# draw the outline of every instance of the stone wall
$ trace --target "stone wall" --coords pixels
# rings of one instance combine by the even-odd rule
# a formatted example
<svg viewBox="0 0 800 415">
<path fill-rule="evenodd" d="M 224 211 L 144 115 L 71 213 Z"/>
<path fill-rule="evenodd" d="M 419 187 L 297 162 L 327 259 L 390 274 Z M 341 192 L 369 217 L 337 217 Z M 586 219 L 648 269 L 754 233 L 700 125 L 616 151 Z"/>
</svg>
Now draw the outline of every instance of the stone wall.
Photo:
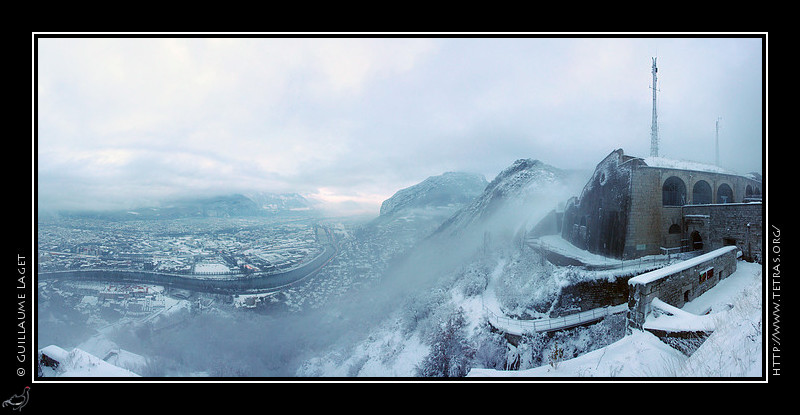
<svg viewBox="0 0 800 415">
<path fill-rule="evenodd" d="M 694 258 L 637 276 L 628 280 L 629 292 L 629 308 L 628 323 L 629 327 L 641 329 L 651 309 L 651 303 L 655 297 L 666 303 L 679 308 L 683 307 L 685 303 L 694 299 L 713 287 L 721 280 L 735 272 L 738 250 L 736 246 L 727 246 Z"/>
<path fill-rule="evenodd" d="M 625 239 L 624 258 L 629 259 L 636 258 L 647 255 L 659 254 L 662 243 L 662 229 L 665 223 L 671 221 L 674 208 L 662 208 L 662 179 L 660 169 L 644 168 L 638 168 L 632 173 L 631 188 L 631 204 L 627 234 Z M 678 208 L 678 217 L 681 210 Z"/>
<path fill-rule="evenodd" d="M 602 307 L 613 306 L 622 304 L 628 301 L 629 293 L 628 280 L 634 276 L 628 275 L 626 276 L 618 276 L 611 279 L 605 278 L 582 281 L 563 287 L 560 292 L 558 300 L 554 304 L 550 316 L 552 318 L 569 315 Z"/>
<path fill-rule="evenodd" d="M 632 166 L 631 161 L 638 163 L 638 159 L 627 158 L 621 149 L 613 152 L 600 162 L 578 198 L 573 198 L 568 201 L 564 213 L 561 234 L 564 239 L 581 249 L 608 257 L 617 258 L 622 257 L 630 208 L 630 187 Z"/>
<path fill-rule="evenodd" d="M 683 211 L 686 219 L 685 234 L 689 235 L 697 231 L 702 238 L 704 245 L 704 250 L 711 251 L 725 246 L 736 245 L 742 252 L 743 259 L 750 261 L 761 262 L 763 258 L 763 203 L 733 203 L 731 204 L 698 205 L 684 206 Z"/>
<path fill-rule="evenodd" d="M 630 204 L 629 222 L 625 239 L 624 258 L 633 258 L 660 253 L 660 248 L 676 248 L 687 242 L 687 233 L 669 233 L 670 226 L 676 225 L 684 230 L 683 217 L 686 213 L 684 208 L 697 203 L 716 203 L 721 201 L 721 187 L 731 188 L 732 200 L 725 197 L 725 205 L 743 201 L 747 186 L 760 189 L 760 183 L 747 177 L 721 173 L 646 166 L 641 164 L 635 164 L 631 175 Z M 672 177 L 679 178 L 685 189 L 681 204 L 674 206 L 665 206 L 662 199 L 664 183 Z M 694 200 L 697 195 L 694 191 L 696 185 L 707 185 L 711 192 L 705 200 Z M 724 215 L 729 212 L 723 209 L 712 211 L 716 215 Z M 755 217 L 749 221 L 756 221 Z M 760 222 L 760 213 L 757 218 Z"/>
</svg>

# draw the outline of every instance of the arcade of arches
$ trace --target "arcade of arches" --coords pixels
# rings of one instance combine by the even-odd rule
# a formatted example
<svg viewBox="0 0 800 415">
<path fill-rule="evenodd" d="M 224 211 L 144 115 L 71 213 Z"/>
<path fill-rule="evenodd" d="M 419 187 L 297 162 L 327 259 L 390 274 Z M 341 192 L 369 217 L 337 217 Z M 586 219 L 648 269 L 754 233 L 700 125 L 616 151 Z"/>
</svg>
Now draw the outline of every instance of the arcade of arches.
<svg viewBox="0 0 800 415">
<path fill-rule="evenodd" d="M 723 183 L 718 186 L 715 199 L 713 194 L 711 185 L 705 180 L 700 180 L 695 183 L 692 189 L 691 195 L 691 199 L 687 199 L 687 188 L 684 182 L 681 178 L 675 176 L 671 176 L 664 181 L 662 188 L 662 206 L 683 206 L 689 204 L 696 205 L 716 203 L 718 204 L 731 203 L 735 202 L 733 191 L 729 184 Z M 754 198 L 761 198 L 761 190 L 748 184 L 745 190 L 745 196 L 742 201 Z"/>
</svg>

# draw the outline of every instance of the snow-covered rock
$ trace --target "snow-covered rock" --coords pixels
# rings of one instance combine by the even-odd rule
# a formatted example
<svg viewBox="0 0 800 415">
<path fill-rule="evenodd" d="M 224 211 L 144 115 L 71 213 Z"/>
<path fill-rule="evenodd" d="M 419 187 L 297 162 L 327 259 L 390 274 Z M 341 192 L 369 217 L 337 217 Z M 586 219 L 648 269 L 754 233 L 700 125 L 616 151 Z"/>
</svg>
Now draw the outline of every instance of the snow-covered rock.
<svg viewBox="0 0 800 415">
<path fill-rule="evenodd" d="M 436 232 L 441 234 L 458 235 L 469 231 L 516 232 L 522 226 L 535 224 L 548 212 L 555 208 L 559 202 L 566 200 L 571 191 L 572 181 L 569 173 L 533 159 L 519 159 L 500 173 L 487 185 L 482 194 L 451 217 Z"/>
<path fill-rule="evenodd" d="M 381 216 L 395 214 L 403 210 L 438 207 L 452 207 L 459 208 L 464 204 L 470 202 L 482 192 L 488 183 L 483 175 L 461 172 L 447 172 L 438 176 L 432 176 L 417 184 L 397 191 L 394 195 L 382 203 L 380 211 Z"/>
</svg>

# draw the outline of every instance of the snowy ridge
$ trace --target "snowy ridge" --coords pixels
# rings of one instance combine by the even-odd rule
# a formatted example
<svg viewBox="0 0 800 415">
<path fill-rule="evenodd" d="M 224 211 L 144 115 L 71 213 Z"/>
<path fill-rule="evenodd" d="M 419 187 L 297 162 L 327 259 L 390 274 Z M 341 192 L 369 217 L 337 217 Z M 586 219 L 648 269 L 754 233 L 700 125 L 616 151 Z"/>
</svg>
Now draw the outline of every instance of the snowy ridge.
<svg viewBox="0 0 800 415">
<path fill-rule="evenodd" d="M 565 172 L 537 160 L 529 159 L 519 159 L 499 174 L 472 203 L 468 204 L 443 224 L 437 232 L 455 235 L 475 227 L 484 227 L 500 231 L 508 230 L 515 232 L 519 227 L 531 221 L 538 221 L 548 211 L 554 207 L 551 203 L 554 198 L 549 196 L 546 206 L 535 206 L 536 202 L 542 199 L 543 193 L 550 193 L 564 185 Z M 501 216 L 503 221 L 497 221 Z"/>
<path fill-rule="evenodd" d="M 438 176 L 432 176 L 417 184 L 397 191 L 393 196 L 383 202 L 380 209 L 380 216 L 393 214 L 405 209 L 450 206 L 454 205 L 459 207 L 465 203 L 470 202 L 482 192 L 488 183 L 483 175 L 460 172 L 447 172 Z"/>
</svg>

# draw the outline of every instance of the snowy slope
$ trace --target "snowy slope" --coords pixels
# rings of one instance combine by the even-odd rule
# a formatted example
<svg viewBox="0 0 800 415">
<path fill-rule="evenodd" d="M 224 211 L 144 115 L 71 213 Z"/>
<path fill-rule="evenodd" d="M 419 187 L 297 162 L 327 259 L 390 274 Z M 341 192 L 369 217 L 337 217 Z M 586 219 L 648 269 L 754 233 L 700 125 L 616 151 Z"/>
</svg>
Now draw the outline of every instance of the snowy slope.
<svg viewBox="0 0 800 415">
<path fill-rule="evenodd" d="M 760 377 L 762 368 L 761 297 L 761 266 L 740 261 L 736 272 L 722 281 L 715 287 L 684 306 L 682 310 L 671 317 L 663 315 L 652 318 L 646 323 L 653 326 L 680 324 L 701 327 L 713 323 L 715 332 L 689 357 L 668 346 L 651 333 L 637 330 L 611 345 L 553 365 L 548 364 L 527 370 L 509 371 L 476 368 L 471 370 L 468 377 L 568 377 L 572 378 L 603 377 Z M 697 315 L 698 310 L 711 310 L 711 315 Z"/>
<path fill-rule="evenodd" d="M 519 159 L 500 173 L 486 187 L 482 194 L 451 217 L 437 230 L 437 234 L 452 235 L 463 235 L 470 232 L 516 233 L 523 226 L 532 227 L 561 202 L 565 201 L 575 191 L 570 174 L 537 160 L 529 159 Z"/>
<path fill-rule="evenodd" d="M 85 341 L 79 344 L 77 348 L 100 358 L 106 362 L 120 368 L 139 373 L 147 366 L 147 362 L 146 358 L 142 356 L 121 348 L 117 344 L 110 340 L 102 333 L 98 333 Z"/>
<path fill-rule="evenodd" d="M 600 377 L 604 378 L 625 377 L 666 377 L 675 375 L 673 369 L 686 359 L 681 353 L 660 341 L 656 336 L 647 332 L 638 331 L 604 348 L 593 351 L 574 359 L 561 362 L 555 367 L 548 364 L 532 369 L 517 371 L 503 371 L 484 369 L 473 369 L 467 377 L 562 377 L 577 378 Z"/>
<path fill-rule="evenodd" d="M 373 245 L 387 247 L 389 251 L 397 253 L 409 248 L 430 234 L 457 211 L 480 195 L 487 183 L 482 175 L 457 172 L 448 172 L 438 176 L 432 176 L 417 184 L 400 190 L 382 203 L 380 216 L 365 225 L 359 235 L 361 239 Z"/>
<path fill-rule="evenodd" d="M 39 350 L 39 355 L 44 354 L 59 362 L 58 368 L 47 367 L 43 367 L 42 377 L 136 377 L 140 376 L 132 372 L 109 363 L 92 354 L 78 348 L 74 348 L 71 352 L 54 345 L 50 345 Z"/>
</svg>

